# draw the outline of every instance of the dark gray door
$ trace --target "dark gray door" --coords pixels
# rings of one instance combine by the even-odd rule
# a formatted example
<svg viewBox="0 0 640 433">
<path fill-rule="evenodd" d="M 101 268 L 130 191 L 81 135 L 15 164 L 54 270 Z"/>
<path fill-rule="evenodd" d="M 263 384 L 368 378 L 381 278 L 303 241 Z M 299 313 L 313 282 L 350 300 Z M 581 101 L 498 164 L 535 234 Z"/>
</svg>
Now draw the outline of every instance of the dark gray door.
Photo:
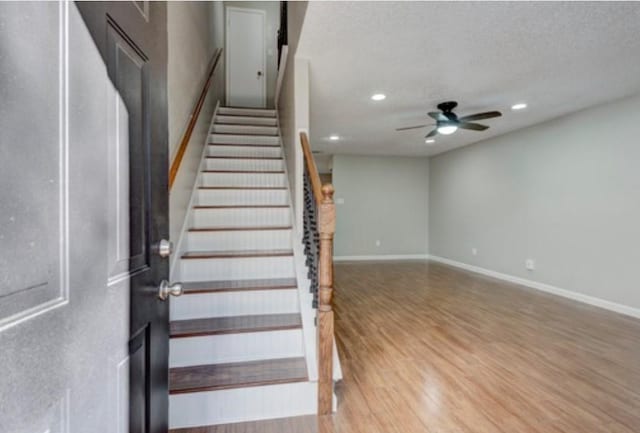
<svg viewBox="0 0 640 433">
<path fill-rule="evenodd" d="M 157 299 L 158 284 L 168 277 L 168 262 L 151 251 L 159 240 L 168 236 L 167 201 L 166 4 L 158 2 L 72 3 L 15 3 L 0 3 L 0 129 L 0 241 L 0 362 L 6 374 L 0 375 L 0 432 L 166 432 L 168 423 L 168 303 Z"/>
</svg>

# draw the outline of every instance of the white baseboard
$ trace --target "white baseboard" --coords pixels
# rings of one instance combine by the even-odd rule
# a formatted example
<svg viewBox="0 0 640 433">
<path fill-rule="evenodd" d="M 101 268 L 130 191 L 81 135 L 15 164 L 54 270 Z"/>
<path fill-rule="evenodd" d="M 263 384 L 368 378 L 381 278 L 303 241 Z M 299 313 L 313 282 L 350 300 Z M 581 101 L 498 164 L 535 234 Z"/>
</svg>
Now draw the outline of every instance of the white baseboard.
<svg viewBox="0 0 640 433">
<path fill-rule="evenodd" d="M 398 260 L 425 260 L 429 258 L 429 256 L 425 254 L 413 254 L 409 255 L 370 255 L 348 256 L 334 256 L 334 262 L 351 261 L 375 261 Z"/>
<path fill-rule="evenodd" d="M 431 260 L 484 275 L 524 286 L 563 297 L 591 305 L 636 318 L 640 318 L 640 309 L 602 299 L 538 282 L 494 271 L 441 257 L 431 255 L 427 257 Z"/>
</svg>

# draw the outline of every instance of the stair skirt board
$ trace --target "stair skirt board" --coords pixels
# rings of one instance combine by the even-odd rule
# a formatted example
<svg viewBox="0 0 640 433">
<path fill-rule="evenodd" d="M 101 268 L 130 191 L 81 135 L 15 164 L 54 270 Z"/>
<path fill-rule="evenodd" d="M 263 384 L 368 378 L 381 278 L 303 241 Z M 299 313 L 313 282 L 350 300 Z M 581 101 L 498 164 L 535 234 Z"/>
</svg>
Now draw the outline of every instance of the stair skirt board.
<svg viewBox="0 0 640 433">
<path fill-rule="evenodd" d="M 286 187 L 287 183 L 286 177 L 284 173 L 255 173 L 213 172 L 204 172 L 200 174 L 200 186 L 263 186 Z"/>
<path fill-rule="evenodd" d="M 236 250 L 245 249 L 249 250 L 266 249 L 284 249 L 289 248 L 292 244 L 292 229 L 285 230 L 254 230 L 232 231 L 210 231 L 206 232 L 202 231 L 197 232 L 193 231 L 186 234 L 186 247 L 187 251 L 207 251 L 211 249 L 211 245 L 215 245 L 222 250 Z"/>
<path fill-rule="evenodd" d="M 170 367 L 177 367 L 210 364 L 253 361 L 264 359 L 272 359 L 304 357 L 302 328 L 296 329 L 259 332 L 240 333 L 181 338 L 171 338 L 170 343 Z"/>
<path fill-rule="evenodd" d="M 263 117 L 268 117 L 275 118 L 275 110 L 271 109 L 259 109 L 239 107 L 219 107 L 217 113 L 218 115 L 223 116 L 240 116 Z"/>
<path fill-rule="evenodd" d="M 250 157 L 257 158 L 261 157 L 282 158 L 282 152 L 280 147 L 266 146 L 259 146 L 225 145 L 221 145 L 209 144 L 207 151 L 208 156 L 220 156 L 243 157 Z"/>
<path fill-rule="evenodd" d="M 217 209 L 197 208 L 192 210 L 190 219 L 191 227 L 236 227 L 259 226 L 291 226 L 291 212 L 289 208 L 286 208 L 227 208 Z M 216 249 L 227 250 L 227 248 L 221 248 L 216 245 Z M 287 247 L 290 248 L 291 244 Z"/>
<path fill-rule="evenodd" d="M 202 189 L 197 191 L 196 204 L 204 206 L 209 205 L 217 205 L 221 206 L 226 205 L 288 205 L 288 190 L 212 190 L 214 189 L 204 190 Z"/>
<path fill-rule="evenodd" d="M 245 159 L 205 159 L 205 170 L 242 170 L 265 171 L 280 171 L 284 170 L 284 160 L 261 160 L 257 159 L 253 160 Z"/>
<path fill-rule="evenodd" d="M 279 136 L 259 135 L 228 134 L 216 134 L 214 133 L 209 135 L 209 143 L 212 144 L 220 143 L 227 144 L 239 144 L 260 146 L 261 145 L 281 145 Z"/>
<path fill-rule="evenodd" d="M 218 115 L 215 120 L 215 125 L 234 125 L 273 126 L 277 126 L 277 122 L 276 118 L 263 117 L 247 116 L 236 116 Z"/>
<path fill-rule="evenodd" d="M 170 310 L 171 320 L 185 320 L 190 319 L 244 315 L 280 314 L 293 313 L 299 313 L 299 304 L 297 290 L 287 289 L 272 289 L 270 290 L 254 290 L 190 294 L 171 299 Z"/>
</svg>

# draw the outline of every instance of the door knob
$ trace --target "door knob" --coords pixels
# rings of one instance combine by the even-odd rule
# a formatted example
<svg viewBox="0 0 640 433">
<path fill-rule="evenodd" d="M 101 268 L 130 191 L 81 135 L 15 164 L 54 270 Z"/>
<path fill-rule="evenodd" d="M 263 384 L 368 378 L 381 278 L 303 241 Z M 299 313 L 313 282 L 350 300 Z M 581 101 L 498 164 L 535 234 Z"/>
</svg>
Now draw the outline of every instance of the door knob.
<svg viewBox="0 0 640 433">
<path fill-rule="evenodd" d="M 164 301 L 164 300 L 168 299 L 169 295 L 176 296 L 180 296 L 183 292 L 183 288 L 182 283 L 177 283 L 171 284 L 166 280 L 162 280 L 160 284 L 158 294 L 158 298 Z"/>
<path fill-rule="evenodd" d="M 153 245 L 152 249 L 154 253 L 158 255 L 162 258 L 166 258 L 170 256 L 173 248 L 173 243 L 165 239 L 162 239 Z"/>
<path fill-rule="evenodd" d="M 257 74 L 258 77 L 261 77 L 262 75 L 262 71 L 258 71 Z"/>
</svg>

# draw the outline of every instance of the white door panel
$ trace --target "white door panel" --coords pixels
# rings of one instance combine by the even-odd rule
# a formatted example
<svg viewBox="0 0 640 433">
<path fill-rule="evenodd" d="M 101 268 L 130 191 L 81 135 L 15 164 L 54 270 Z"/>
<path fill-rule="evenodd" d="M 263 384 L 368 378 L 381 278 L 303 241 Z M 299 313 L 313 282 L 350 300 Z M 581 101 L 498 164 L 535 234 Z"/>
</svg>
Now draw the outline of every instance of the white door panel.
<svg viewBox="0 0 640 433">
<path fill-rule="evenodd" d="M 227 78 L 227 105 L 239 107 L 265 107 L 266 103 L 265 23 L 265 12 L 260 10 L 227 7 L 226 52 Z"/>
</svg>

